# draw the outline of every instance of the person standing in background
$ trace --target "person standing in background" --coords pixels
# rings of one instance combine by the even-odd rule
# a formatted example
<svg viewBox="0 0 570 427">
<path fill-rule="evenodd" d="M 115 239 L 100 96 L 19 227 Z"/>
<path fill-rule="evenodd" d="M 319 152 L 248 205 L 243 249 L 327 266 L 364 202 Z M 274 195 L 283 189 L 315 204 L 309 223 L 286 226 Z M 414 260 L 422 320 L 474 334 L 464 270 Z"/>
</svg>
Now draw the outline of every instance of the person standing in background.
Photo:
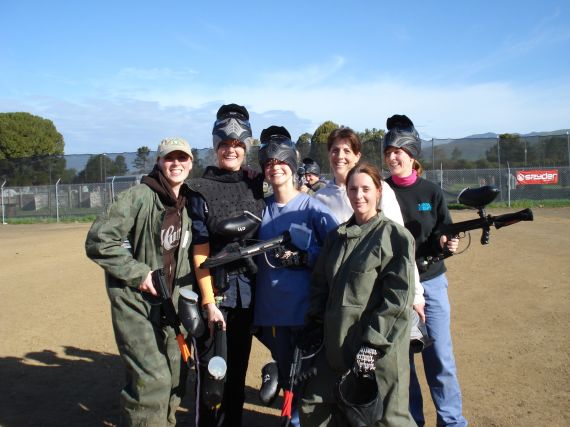
<svg viewBox="0 0 570 427">
<path fill-rule="evenodd" d="M 303 173 L 305 183 L 300 187 L 300 191 L 312 196 L 319 190 L 326 186 L 326 181 L 320 178 L 320 167 L 317 162 L 310 158 L 304 158 L 303 161 L 302 171 Z"/>
</svg>

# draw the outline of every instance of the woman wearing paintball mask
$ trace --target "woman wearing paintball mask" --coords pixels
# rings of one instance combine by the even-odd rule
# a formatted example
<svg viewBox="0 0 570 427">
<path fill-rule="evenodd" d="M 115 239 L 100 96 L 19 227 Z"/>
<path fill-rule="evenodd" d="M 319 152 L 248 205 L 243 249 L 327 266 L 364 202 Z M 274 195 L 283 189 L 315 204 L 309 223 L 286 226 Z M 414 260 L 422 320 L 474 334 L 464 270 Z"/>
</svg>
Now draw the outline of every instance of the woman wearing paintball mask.
<svg viewBox="0 0 570 427">
<path fill-rule="evenodd" d="M 427 256 L 439 254 L 444 246 L 451 252 L 456 252 L 458 244 L 458 239 L 448 239 L 436 231 L 441 224 L 451 223 L 451 218 L 441 188 L 431 182 L 421 178 L 422 168 L 417 159 L 421 150 L 421 140 L 411 120 L 406 115 L 395 115 L 387 119 L 387 133 L 384 140 L 384 159 L 392 175 L 386 182 L 393 188 L 399 201 L 406 226 L 415 238 L 416 248 L 416 258 L 420 272 L 420 279 L 424 288 L 427 332 L 434 342 L 423 350 L 422 355 L 426 377 L 436 409 L 438 426 L 466 426 L 467 422 L 462 414 L 462 401 L 453 352 L 450 327 L 450 307 L 447 290 L 448 284 L 445 274 L 446 268 L 442 260 L 424 267 L 422 261 Z M 412 356 L 411 361 L 410 390 L 410 410 L 418 426 L 424 426 L 423 403 L 421 391 Z"/>
<path fill-rule="evenodd" d="M 335 228 L 338 224 L 332 212 L 321 203 L 308 195 L 297 190 L 296 180 L 297 162 L 297 152 L 288 132 L 284 127 L 272 126 L 261 132 L 261 147 L 259 151 L 259 161 L 266 179 L 272 187 L 273 194 L 267 198 L 258 238 L 263 241 L 277 237 L 288 231 L 291 235 L 291 242 L 278 251 L 258 256 L 256 261 L 259 268 L 254 309 L 254 324 L 261 328 L 260 341 L 268 347 L 277 363 L 280 383 L 283 388 L 288 387 L 289 374 L 295 348 L 308 306 L 310 274 L 328 232 Z M 298 426 L 299 424 L 295 398 L 292 404 L 291 425 Z"/>
<path fill-rule="evenodd" d="M 150 273 L 162 267 L 173 299 L 177 301 L 180 288 L 194 284 L 188 257 L 191 238 L 191 229 L 185 206 L 188 189 L 184 183 L 192 168 L 192 152 L 187 142 L 180 137 L 162 140 L 157 151 L 158 158 L 152 172 L 143 178 L 141 184 L 122 192 L 108 210 L 93 223 L 86 240 L 86 255 L 104 269 L 108 295 L 111 303 L 112 322 L 118 349 L 126 370 L 127 382 L 120 395 L 120 426 L 143 425 L 172 426 L 176 424 L 175 413 L 184 392 L 187 370 L 181 366 L 181 355 L 173 328 L 164 324 L 162 306 L 152 299 L 158 295 Z"/>
<path fill-rule="evenodd" d="M 240 239 L 251 239 L 257 230 L 249 230 L 241 236 L 229 235 L 223 225 L 245 215 L 252 218 L 261 217 L 265 204 L 263 198 L 263 176 L 250 178 L 242 167 L 252 135 L 247 108 L 236 104 L 220 106 L 213 129 L 213 147 L 216 154 L 218 165 L 208 167 L 201 178 L 192 179 L 189 184 L 191 193 L 188 207 L 192 221 L 193 239 L 193 261 L 199 288 L 201 305 L 206 314 L 209 327 L 204 335 L 196 338 L 197 356 L 199 360 L 197 402 L 197 427 L 224 426 L 241 426 L 245 391 L 245 380 L 252 340 L 250 329 L 253 315 L 252 302 L 255 276 L 252 267 L 243 260 L 238 260 L 220 269 L 214 270 L 199 268 L 208 256 L 217 254 L 225 248 Z M 207 394 L 208 362 L 213 355 L 214 325 L 221 325 L 227 339 L 227 370 L 221 406 L 208 404 L 204 398 Z"/>
</svg>

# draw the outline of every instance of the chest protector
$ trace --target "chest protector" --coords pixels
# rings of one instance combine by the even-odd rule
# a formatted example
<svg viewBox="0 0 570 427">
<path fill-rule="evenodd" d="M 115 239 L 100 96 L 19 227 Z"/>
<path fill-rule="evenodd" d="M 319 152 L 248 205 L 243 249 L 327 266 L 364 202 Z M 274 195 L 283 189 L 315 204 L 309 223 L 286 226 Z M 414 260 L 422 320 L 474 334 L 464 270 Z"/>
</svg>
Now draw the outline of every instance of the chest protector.
<svg viewBox="0 0 570 427">
<path fill-rule="evenodd" d="M 190 188 L 198 193 L 205 199 L 208 209 L 206 223 L 210 236 L 210 243 L 213 253 L 216 253 L 229 243 L 254 237 L 256 230 L 244 235 L 239 238 L 225 235 L 221 231 L 220 222 L 232 218 L 242 216 L 245 210 L 260 218 L 265 206 L 262 181 L 262 175 L 250 180 L 242 170 L 235 172 L 227 171 L 211 166 L 206 169 L 202 178 L 190 180 Z"/>
</svg>

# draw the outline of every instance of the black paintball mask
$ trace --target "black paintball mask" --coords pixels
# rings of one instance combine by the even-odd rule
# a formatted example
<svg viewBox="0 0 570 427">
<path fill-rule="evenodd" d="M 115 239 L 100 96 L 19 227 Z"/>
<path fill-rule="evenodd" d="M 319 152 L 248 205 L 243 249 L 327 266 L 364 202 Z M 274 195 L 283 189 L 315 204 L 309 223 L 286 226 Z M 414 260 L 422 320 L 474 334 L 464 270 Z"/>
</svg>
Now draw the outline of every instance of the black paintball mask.
<svg viewBox="0 0 570 427">
<path fill-rule="evenodd" d="M 271 126 L 268 128 L 263 130 L 260 137 L 261 145 L 259 151 L 259 162 L 263 171 L 268 162 L 273 159 L 281 161 L 287 164 L 294 175 L 298 169 L 297 154 L 295 143 L 291 139 L 290 134 L 285 127 L 277 126 Z"/>
<path fill-rule="evenodd" d="M 387 132 L 384 138 L 383 150 L 385 154 L 387 149 L 391 147 L 400 148 L 406 150 L 412 158 L 417 158 L 421 152 L 421 140 L 418 133 L 415 128 L 412 121 L 406 115 L 394 115 L 387 119 Z"/>
</svg>

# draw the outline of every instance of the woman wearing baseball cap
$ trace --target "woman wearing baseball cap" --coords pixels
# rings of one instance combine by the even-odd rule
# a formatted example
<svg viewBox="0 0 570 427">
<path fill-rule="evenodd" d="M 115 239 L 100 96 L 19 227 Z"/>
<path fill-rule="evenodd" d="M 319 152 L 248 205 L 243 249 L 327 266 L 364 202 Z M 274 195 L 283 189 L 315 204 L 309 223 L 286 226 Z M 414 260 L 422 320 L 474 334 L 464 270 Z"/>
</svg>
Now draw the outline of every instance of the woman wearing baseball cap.
<svg viewBox="0 0 570 427">
<path fill-rule="evenodd" d="M 162 322 L 161 304 L 156 302 L 157 290 L 152 281 L 152 272 L 162 268 L 174 302 L 178 299 L 179 289 L 192 286 L 191 268 L 188 257 L 191 238 L 190 222 L 185 208 L 188 189 L 185 182 L 192 168 L 193 156 L 188 142 L 181 138 L 166 138 L 158 146 L 156 163 L 150 174 L 142 178 L 142 183 L 119 194 L 117 199 L 91 226 L 85 243 L 87 256 L 103 268 L 111 307 L 112 321 L 119 353 L 125 367 L 127 382 L 120 395 L 120 425 L 143 425 L 164 426 L 176 424 L 175 412 L 181 400 L 185 386 L 187 371 L 181 362 L 181 355 L 174 331 Z"/>
</svg>

